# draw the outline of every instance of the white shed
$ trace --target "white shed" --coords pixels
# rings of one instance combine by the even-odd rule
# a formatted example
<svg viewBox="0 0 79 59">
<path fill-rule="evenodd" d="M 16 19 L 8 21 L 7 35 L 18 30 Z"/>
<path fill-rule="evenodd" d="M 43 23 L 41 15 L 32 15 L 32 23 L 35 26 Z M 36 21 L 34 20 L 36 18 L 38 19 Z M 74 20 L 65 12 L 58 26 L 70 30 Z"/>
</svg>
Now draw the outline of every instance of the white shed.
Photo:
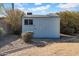
<svg viewBox="0 0 79 59">
<path fill-rule="evenodd" d="M 22 33 L 25 32 L 33 32 L 33 37 L 36 38 L 60 38 L 60 20 L 59 16 L 55 14 L 41 15 L 32 15 L 31 13 L 27 13 L 29 14 L 25 16 L 22 18 Z"/>
</svg>

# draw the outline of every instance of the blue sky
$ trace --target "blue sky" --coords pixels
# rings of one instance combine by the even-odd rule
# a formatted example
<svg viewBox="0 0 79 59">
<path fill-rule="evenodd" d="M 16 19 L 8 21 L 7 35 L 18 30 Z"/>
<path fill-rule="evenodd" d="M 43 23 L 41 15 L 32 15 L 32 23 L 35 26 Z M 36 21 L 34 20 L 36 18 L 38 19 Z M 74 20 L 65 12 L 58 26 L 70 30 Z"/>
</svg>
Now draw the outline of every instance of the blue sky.
<svg viewBox="0 0 79 59">
<path fill-rule="evenodd" d="M 25 12 L 26 13 L 29 11 L 33 13 L 34 14 L 47 14 L 53 12 L 53 13 L 63 11 L 69 10 L 70 11 L 79 11 L 79 3 L 15 3 L 15 9 L 19 9 Z M 11 8 L 11 4 L 10 3 L 6 3 L 5 2 L 4 7 L 7 9 Z"/>
</svg>

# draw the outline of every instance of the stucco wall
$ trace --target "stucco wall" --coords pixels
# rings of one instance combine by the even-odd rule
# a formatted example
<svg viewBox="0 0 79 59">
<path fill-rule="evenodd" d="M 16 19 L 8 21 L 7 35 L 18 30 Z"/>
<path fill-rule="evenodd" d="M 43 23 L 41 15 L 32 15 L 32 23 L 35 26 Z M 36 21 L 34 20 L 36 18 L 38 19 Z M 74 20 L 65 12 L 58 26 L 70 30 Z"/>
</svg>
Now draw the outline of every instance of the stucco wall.
<svg viewBox="0 0 79 59">
<path fill-rule="evenodd" d="M 33 25 L 24 25 L 24 20 L 22 20 L 22 32 L 24 32 L 33 31 L 35 39 L 36 38 L 60 38 L 60 19 L 58 18 L 32 18 L 33 20 Z"/>
</svg>

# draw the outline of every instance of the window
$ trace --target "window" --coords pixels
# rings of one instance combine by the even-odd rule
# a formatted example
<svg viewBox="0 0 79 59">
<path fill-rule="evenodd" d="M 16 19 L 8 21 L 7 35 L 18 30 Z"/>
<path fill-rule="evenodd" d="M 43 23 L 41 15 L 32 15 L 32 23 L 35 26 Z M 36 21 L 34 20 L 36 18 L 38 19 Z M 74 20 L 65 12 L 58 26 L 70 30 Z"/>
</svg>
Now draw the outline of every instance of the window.
<svg viewBox="0 0 79 59">
<path fill-rule="evenodd" d="M 24 21 L 24 25 L 28 25 L 28 19 L 25 19 Z"/>
<path fill-rule="evenodd" d="M 25 19 L 24 21 L 24 25 L 33 25 L 33 19 Z"/>
<path fill-rule="evenodd" d="M 29 19 L 29 25 L 33 25 L 33 20 L 31 19 Z"/>
</svg>

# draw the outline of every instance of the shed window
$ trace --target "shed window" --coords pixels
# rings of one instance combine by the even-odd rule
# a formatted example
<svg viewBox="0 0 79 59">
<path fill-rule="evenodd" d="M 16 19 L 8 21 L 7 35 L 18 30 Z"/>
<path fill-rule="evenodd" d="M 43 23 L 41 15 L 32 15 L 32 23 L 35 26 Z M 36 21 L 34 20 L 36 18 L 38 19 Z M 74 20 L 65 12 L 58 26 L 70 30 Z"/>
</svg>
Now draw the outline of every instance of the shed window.
<svg viewBox="0 0 79 59">
<path fill-rule="evenodd" d="M 28 25 L 28 19 L 25 19 L 24 21 L 24 25 Z"/>
<path fill-rule="evenodd" d="M 33 19 L 25 19 L 24 21 L 24 25 L 33 25 Z"/>
</svg>

